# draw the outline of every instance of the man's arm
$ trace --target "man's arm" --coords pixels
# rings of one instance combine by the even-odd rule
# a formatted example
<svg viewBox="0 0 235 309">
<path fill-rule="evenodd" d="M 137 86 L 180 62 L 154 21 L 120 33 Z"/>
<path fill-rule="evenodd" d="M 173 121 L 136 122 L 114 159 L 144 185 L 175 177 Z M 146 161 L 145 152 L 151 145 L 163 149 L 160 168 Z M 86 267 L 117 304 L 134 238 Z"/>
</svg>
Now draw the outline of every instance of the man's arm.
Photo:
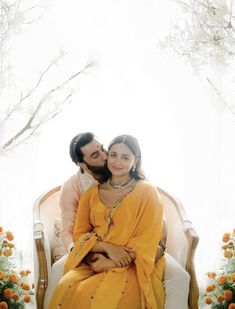
<svg viewBox="0 0 235 309">
<path fill-rule="evenodd" d="M 78 205 L 80 198 L 80 193 L 77 182 L 77 175 L 73 175 L 70 179 L 66 181 L 62 187 L 60 197 L 59 203 L 61 210 L 61 224 L 62 222 L 61 236 L 63 240 L 65 246 L 68 252 L 70 251 L 73 246 L 73 229 L 75 221 L 77 210 Z"/>
</svg>

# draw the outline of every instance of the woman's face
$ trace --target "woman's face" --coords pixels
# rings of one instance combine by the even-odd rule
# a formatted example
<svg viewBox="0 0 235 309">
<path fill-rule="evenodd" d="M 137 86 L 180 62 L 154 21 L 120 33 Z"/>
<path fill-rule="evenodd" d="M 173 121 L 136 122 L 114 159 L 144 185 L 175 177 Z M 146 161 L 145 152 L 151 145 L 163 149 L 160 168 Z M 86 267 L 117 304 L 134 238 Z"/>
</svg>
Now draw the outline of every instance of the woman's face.
<svg viewBox="0 0 235 309">
<path fill-rule="evenodd" d="M 114 176 L 123 176 L 128 175 L 129 177 L 129 173 L 132 167 L 135 166 L 135 156 L 127 145 L 120 143 L 112 145 L 108 153 L 108 157 L 107 164 L 110 171 Z"/>
</svg>

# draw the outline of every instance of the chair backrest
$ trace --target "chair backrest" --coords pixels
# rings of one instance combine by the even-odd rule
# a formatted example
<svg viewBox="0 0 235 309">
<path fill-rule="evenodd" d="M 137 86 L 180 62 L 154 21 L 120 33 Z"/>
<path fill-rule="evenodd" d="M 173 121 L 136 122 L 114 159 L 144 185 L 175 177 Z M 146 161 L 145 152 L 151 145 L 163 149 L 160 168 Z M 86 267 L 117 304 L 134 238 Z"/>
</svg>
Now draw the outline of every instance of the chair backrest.
<svg viewBox="0 0 235 309">
<path fill-rule="evenodd" d="M 60 218 L 60 213 L 61 213 L 59 205 L 59 199 L 61 186 L 59 186 L 54 188 L 48 192 L 39 197 L 35 204 L 34 211 L 34 224 L 38 222 L 43 222 L 44 232 L 47 235 L 49 248 L 50 248 L 51 260 L 52 264 L 54 262 L 52 258 L 52 252 L 54 244 L 54 232 L 55 218 Z"/>
</svg>

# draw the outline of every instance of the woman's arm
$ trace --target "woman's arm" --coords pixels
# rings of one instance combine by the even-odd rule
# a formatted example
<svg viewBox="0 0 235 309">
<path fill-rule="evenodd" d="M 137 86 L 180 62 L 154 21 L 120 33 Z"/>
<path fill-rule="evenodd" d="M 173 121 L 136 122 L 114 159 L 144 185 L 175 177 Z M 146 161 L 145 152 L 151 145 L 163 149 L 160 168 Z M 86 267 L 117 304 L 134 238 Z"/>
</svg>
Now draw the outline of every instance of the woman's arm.
<svg viewBox="0 0 235 309">
<path fill-rule="evenodd" d="M 91 250 L 91 252 L 102 252 L 106 253 L 109 258 L 114 262 L 117 267 L 123 267 L 129 265 L 135 258 L 135 251 L 131 248 L 123 246 L 118 246 L 111 243 L 100 241 L 98 241 Z"/>
</svg>

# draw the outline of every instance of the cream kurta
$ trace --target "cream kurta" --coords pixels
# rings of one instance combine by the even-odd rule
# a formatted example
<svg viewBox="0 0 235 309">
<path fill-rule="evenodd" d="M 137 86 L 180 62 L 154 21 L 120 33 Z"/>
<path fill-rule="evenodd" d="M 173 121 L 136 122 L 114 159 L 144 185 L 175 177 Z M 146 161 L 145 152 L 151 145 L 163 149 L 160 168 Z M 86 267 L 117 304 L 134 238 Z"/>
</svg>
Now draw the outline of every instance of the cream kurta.
<svg viewBox="0 0 235 309">
<path fill-rule="evenodd" d="M 156 188 L 144 181 L 139 181 L 133 190 L 114 208 L 109 208 L 100 200 L 98 186 L 93 187 L 85 192 L 80 201 L 74 229 L 74 240 L 75 244 L 74 248 L 70 254 L 65 267 L 66 273 L 60 281 L 52 298 L 49 308 L 52 309 L 58 308 L 73 309 L 77 308 L 86 309 L 90 308 L 99 309 L 112 309 L 116 308 L 125 309 L 135 309 L 139 308 L 158 309 L 162 309 L 164 304 L 164 290 L 162 282 L 163 274 L 165 265 L 163 256 L 154 266 L 154 264 L 157 247 L 162 235 L 162 231 L 163 209 Z M 103 241 L 125 246 L 135 249 L 136 255 L 135 261 L 127 267 L 117 268 L 97 274 L 92 272 L 89 267 L 81 262 L 82 260 L 100 238 Z M 109 220 L 111 214 L 112 220 Z"/>
</svg>

